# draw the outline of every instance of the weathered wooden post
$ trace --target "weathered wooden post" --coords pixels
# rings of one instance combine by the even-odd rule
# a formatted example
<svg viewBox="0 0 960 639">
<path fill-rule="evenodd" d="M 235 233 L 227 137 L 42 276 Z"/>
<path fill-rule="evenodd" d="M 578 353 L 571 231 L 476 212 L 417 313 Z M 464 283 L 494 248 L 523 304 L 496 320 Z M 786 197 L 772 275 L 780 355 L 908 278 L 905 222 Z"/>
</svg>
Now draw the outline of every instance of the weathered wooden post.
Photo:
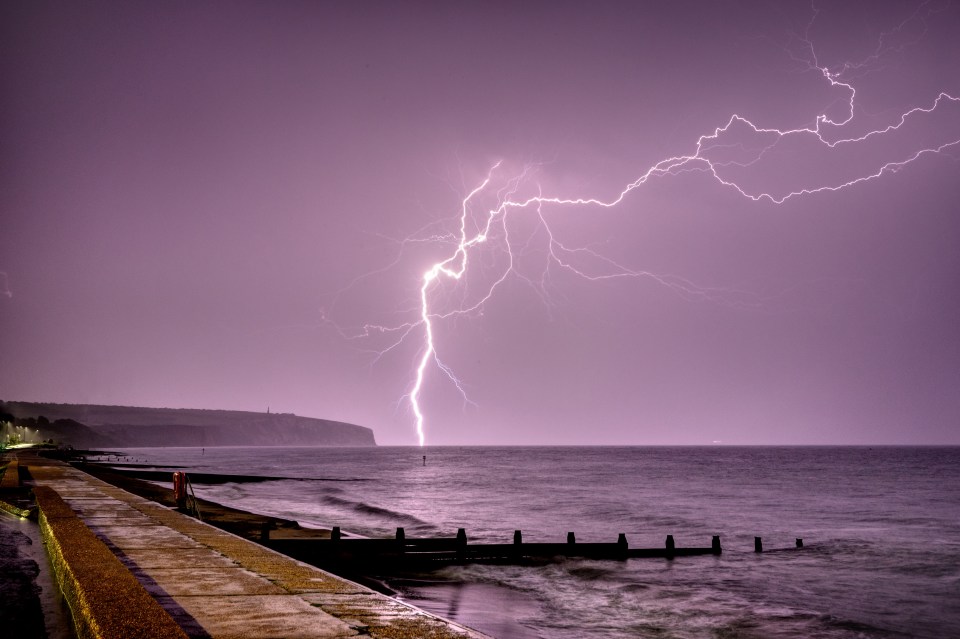
<svg viewBox="0 0 960 639">
<path fill-rule="evenodd" d="M 330 534 L 331 554 L 331 558 L 335 561 L 340 561 L 343 550 L 343 546 L 339 543 L 341 538 L 341 531 L 339 526 L 333 526 Z"/>
<path fill-rule="evenodd" d="M 575 537 L 575 533 L 573 532 L 568 532 L 567 535 L 567 543 L 570 544 L 575 544 L 576 542 Z"/>
<path fill-rule="evenodd" d="M 803 548 L 803 542 L 802 538 L 796 538 L 796 547 L 799 548 Z"/>
<path fill-rule="evenodd" d="M 396 530 L 396 541 L 400 544 L 405 544 L 405 532 L 403 527 L 398 527 Z"/>
<path fill-rule="evenodd" d="M 673 557 L 675 550 L 675 540 L 672 534 L 667 536 L 665 545 L 668 557 Z"/>
<path fill-rule="evenodd" d="M 617 543 L 617 553 L 621 559 L 626 559 L 628 556 L 628 544 L 627 539 L 625 533 L 619 533 Z"/>
<path fill-rule="evenodd" d="M 757 553 L 761 553 L 763 552 L 762 543 L 762 538 L 760 537 L 755 537 L 755 552 Z"/>
<path fill-rule="evenodd" d="M 515 530 L 514 534 L 513 543 L 516 545 L 521 545 L 522 543 L 522 535 L 521 530 Z"/>
<path fill-rule="evenodd" d="M 467 538 L 466 533 L 464 528 L 458 528 L 456 539 L 457 551 L 458 558 L 462 559 L 465 556 L 467 547 Z"/>
<path fill-rule="evenodd" d="M 712 548 L 713 554 L 719 555 L 722 551 L 721 549 L 720 536 L 715 534 L 712 538 Z"/>
</svg>

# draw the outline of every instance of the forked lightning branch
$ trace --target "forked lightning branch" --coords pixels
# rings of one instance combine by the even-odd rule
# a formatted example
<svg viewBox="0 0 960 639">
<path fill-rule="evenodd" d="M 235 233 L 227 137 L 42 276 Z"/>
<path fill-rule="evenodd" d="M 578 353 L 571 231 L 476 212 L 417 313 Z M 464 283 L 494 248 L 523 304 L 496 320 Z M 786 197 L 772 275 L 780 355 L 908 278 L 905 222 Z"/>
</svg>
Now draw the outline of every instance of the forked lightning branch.
<svg viewBox="0 0 960 639">
<path fill-rule="evenodd" d="M 611 196 L 557 197 L 543 194 L 536 186 L 536 196 L 517 197 L 523 183 L 532 179 L 525 173 L 503 177 L 500 162 L 492 166 L 485 177 L 461 202 L 457 233 L 452 251 L 420 274 L 418 318 L 395 326 L 365 326 L 364 335 L 374 331 L 400 335 L 381 355 L 412 339 L 422 339 L 415 362 L 412 385 L 404 398 L 413 414 L 419 445 L 425 444 L 427 413 L 423 404 L 424 383 L 430 373 L 445 375 L 466 398 L 462 384 L 438 354 L 436 337 L 442 321 L 451 317 L 476 313 L 495 295 L 499 286 L 515 271 L 515 261 L 519 248 L 512 243 L 507 220 L 511 215 L 533 215 L 548 239 L 547 258 L 559 267 L 591 281 L 616 277 L 650 277 L 685 294 L 709 297 L 710 292 L 680 278 L 631 269 L 596 254 L 586 247 L 571 247 L 557 239 L 549 223 L 549 212 L 557 207 L 574 208 L 591 214 L 619 205 L 632 193 L 652 180 L 697 170 L 722 188 L 734 190 L 747 201 L 779 205 L 792 199 L 863 187 L 927 157 L 954 151 L 960 144 L 960 98 L 945 92 L 890 118 L 883 126 L 853 135 L 843 135 L 856 122 L 857 92 L 854 85 L 842 77 L 845 71 L 862 68 L 863 64 L 846 63 L 836 72 L 818 64 L 809 41 L 804 41 L 809 47 L 809 70 L 820 75 L 843 108 L 842 117 L 812 113 L 812 126 L 790 129 L 767 128 L 740 114 L 731 115 L 722 126 L 697 138 L 691 153 L 661 159 Z M 755 187 L 763 182 L 763 176 L 753 172 L 783 143 L 803 142 L 825 153 L 837 153 L 858 145 L 874 144 L 892 136 L 910 135 L 910 125 L 936 117 L 945 117 L 957 128 L 943 127 L 942 138 L 931 144 L 928 140 L 900 153 L 874 157 L 873 165 L 855 168 L 859 171 L 845 178 L 827 177 L 816 185 L 776 190 Z M 444 280 L 459 285 L 472 266 L 472 259 L 485 244 L 495 242 L 507 257 L 499 272 L 492 276 L 480 295 L 451 309 L 442 310 L 436 295 Z M 570 257 L 577 252 L 589 253 L 602 260 L 612 270 L 601 274 L 583 272 Z M 484 209 L 480 200 L 491 197 L 494 205 Z M 732 157 L 730 149 L 737 149 L 740 157 Z M 449 241 L 449 235 L 432 239 Z"/>
</svg>

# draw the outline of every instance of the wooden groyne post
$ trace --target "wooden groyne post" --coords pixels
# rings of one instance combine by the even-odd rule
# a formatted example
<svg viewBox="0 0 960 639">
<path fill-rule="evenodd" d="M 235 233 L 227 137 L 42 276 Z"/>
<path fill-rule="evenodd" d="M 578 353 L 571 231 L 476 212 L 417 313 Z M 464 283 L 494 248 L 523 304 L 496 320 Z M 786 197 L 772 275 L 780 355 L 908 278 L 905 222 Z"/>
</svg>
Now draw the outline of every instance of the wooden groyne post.
<svg viewBox="0 0 960 639">
<path fill-rule="evenodd" d="M 776 547 L 764 549 L 762 537 L 756 536 L 754 539 L 754 550 L 756 554 L 764 553 L 791 552 L 797 550 L 804 550 L 804 543 L 802 538 L 795 538 L 795 547 Z"/>
<path fill-rule="evenodd" d="M 458 560 L 463 560 L 466 554 L 467 548 L 467 536 L 464 528 L 458 528 L 456 539 L 456 552 Z"/>
</svg>

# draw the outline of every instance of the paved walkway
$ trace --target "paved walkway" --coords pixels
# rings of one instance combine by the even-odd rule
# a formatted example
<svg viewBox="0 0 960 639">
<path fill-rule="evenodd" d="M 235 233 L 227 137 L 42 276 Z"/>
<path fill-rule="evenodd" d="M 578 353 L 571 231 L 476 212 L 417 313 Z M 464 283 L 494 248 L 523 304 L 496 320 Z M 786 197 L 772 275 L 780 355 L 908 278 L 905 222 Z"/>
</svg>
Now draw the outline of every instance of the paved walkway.
<svg viewBox="0 0 960 639">
<path fill-rule="evenodd" d="M 190 637 L 223 639 L 376 637 L 387 639 L 400 637 L 442 639 L 457 637 L 480 639 L 486 636 L 305 564 L 294 560 L 105 483 L 67 465 L 39 458 L 21 459 L 21 464 L 27 464 L 35 485 L 51 487 L 102 542 L 118 557 L 146 590 Z"/>
</svg>

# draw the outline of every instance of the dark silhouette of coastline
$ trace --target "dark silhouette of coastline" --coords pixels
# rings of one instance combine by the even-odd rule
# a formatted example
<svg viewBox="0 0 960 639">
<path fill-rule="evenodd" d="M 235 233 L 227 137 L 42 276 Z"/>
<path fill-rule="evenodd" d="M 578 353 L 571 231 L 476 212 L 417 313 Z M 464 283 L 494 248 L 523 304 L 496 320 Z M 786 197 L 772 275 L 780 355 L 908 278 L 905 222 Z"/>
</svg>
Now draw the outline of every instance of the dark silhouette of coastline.
<svg viewBox="0 0 960 639">
<path fill-rule="evenodd" d="M 8 401 L 0 403 L 0 413 L 12 417 L 15 425 L 30 429 L 30 435 L 39 441 L 50 439 L 79 448 L 186 446 L 193 447 L 236 446 L 376 446 L 372 429 L 353 424 L 276 412 L 260 413 L 243 411 L 45 403 Z"/>
</svg>

